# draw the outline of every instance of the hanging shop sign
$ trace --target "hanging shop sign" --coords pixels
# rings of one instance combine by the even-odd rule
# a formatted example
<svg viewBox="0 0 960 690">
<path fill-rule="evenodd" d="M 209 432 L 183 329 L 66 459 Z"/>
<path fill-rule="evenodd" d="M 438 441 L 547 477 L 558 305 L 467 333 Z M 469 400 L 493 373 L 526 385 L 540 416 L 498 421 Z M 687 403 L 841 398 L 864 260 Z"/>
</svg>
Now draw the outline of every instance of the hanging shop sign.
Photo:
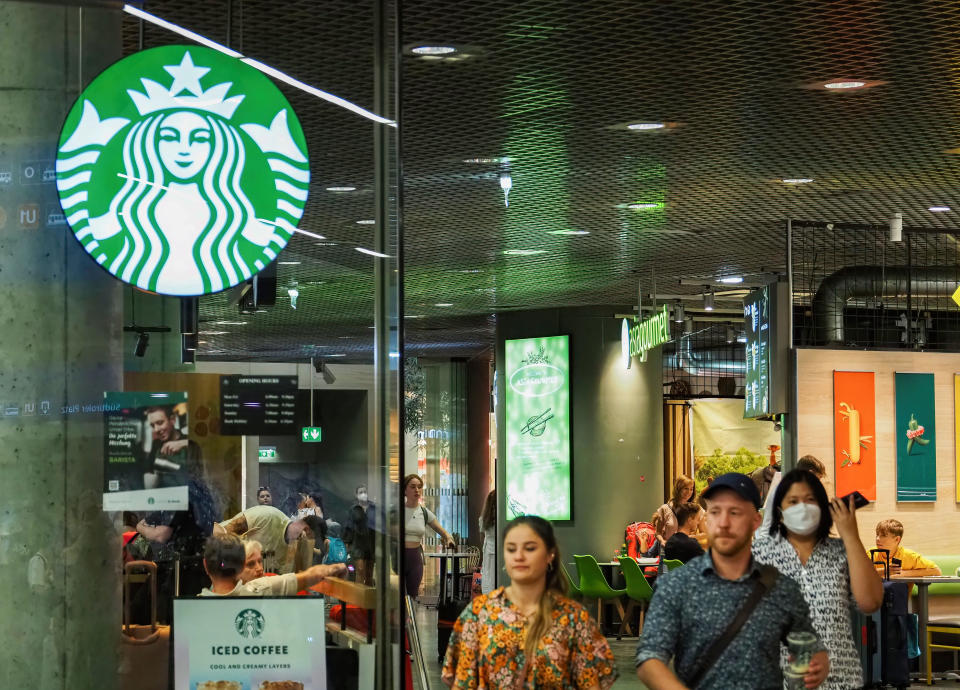
<svg viewBox="0 0 960 690">
<path fill-rule="evenodd" d="M 631 325 L 628 319 L 623 319 L 621 330 L 621 351 L 628 369 L 633 358 L 638 357 L 640 362 L 646 362 L 648 351 L 670 341 L 670 323 L 668 306 L 664 305 L 661 311 L 641 322 Z"/>
<path fill-rule="evenodd" d="M 237 59 L 205 47 L 174 45 L 140 51 L 106 68 L 78 97 L 63 125 L 55 166 L 58 193 L 67 223 L 88 254 L 118 279 L 142 289 L 166 295 L 193 296 L 218 292 L 245 281 L 271 263 L 292 237 L 307 200 L 310 171 L 303 131 L 289 102 L 266 75 Z"/>
<path fill-rule="evenodd" d="M 506 449 L 505 457 L 508 519 L 527 514 L 534 514 L 552 520 L 572 520 L 571 495 L 570 396 L 569 336 L 553 336 L 517 340 L 506 340 L 505 345 L 506 394 L 505 399 Z"/>
<path fill-rule="evenodd" d="M 175 687 L 184 690 L 308 690 L 327 687 L 325 645 L 324 599 L 314 597 L 282 599 L 226 597 L 175 598 L 174 603 L 175 638 L 173 647 Z"/>
</svg>

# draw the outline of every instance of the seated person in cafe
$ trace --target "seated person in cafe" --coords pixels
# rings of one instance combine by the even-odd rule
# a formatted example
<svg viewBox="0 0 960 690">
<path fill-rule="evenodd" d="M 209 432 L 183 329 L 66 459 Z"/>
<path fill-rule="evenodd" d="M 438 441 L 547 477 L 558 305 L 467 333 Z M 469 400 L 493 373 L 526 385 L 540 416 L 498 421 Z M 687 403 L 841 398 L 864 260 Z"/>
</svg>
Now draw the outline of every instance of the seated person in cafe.
<svg viewBox="0 0 960 690">
<path fill-rule="evenodd" d="M 899 569 L 891 563 L 890 576 L 917 577 L 941 575 L 941 569 L 933 562 L 915 551 L 905 548 L 901 543 L 904 531 L 903 524 L 896 519 L 887 519 L 879 522 L 876 526 L 876 545 L 878 549 L 889 549 L 891 560 L 896 559 L 900 561 Z"/>
<path fill-rule="evenodd" d="M 261 543 L 265 570 L 269 572 L 284 573 L 299 569 L 288 553 L 288 545 L 298 545 L 298 540 L 308 529 L 314 534 L 326 533 L 322 518 L 310 510 L 301 510 L 294 520 L 287 516 L 280 510 L 270 505 L 257 505 L 246 509 L 232 518 L 215 526 L 214 535 L 232 534 L 241 537 L 244 541 L 256 540 Z M 309 565 L 309 556 L 303 566 Z"/>
<path fill-rule="evenodd" d="M 263 565 L 262 546 L 257 540 L 248 540 L 243 543 L 245 554 L 245 558 L 244 567 L 239 578 L 241 582 L 247 583 L 265 576 Z M 273 572 L 268 575 L 274 575 Z"/>
<path fill-rule="evenodd" d="M 676 512 L 677 519 L 679 526 L 678 531 L 669 538 L 663 548 L 663 558 L 667 560 L 678 560 L 684 563 L 704 553 L 698 541 L 693 537 L 697 533 L 700 520 L 700 505 L 689 502 L 680 505 Z"/>
<path fill-rule="evenodd" d="M 241 582 L 241 574 L 244 570 L 245 558 L 245 549 L 243 544 L 234 534 L 224 536 L 212 536 L 207 540 L 204 551 L 204 567 L 211 581 L 211 586 L 202 590 L 199 596 L 295 596 L 299 591 L 309 588 L 328 577 L 343 576 L 346 572 L 345 564 L 317 565 L 297 573 L 289 573 L 274 577 L 263 577 L 247 582 Z"/>
</svg>

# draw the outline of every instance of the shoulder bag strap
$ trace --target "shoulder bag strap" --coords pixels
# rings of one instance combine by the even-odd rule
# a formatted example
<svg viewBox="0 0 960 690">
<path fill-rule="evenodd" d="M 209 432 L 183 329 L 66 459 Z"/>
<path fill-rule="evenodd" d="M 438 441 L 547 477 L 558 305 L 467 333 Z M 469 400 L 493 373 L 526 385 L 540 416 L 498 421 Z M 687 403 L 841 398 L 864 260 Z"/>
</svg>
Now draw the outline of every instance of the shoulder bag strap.
<svg viewBox="0 0 960 690">
<path fill-rule="evenodd" d="M 689 688 L 696 688 L 704 676 L 716 662 L 738 633 L 766 593 L 773 587 L 780 572 L 773 567 L 766 565 L 760 565 L 761 575 L 755 582 L 750 594 L 733 619 L 720 636 L 715 639 L 701 660 L 689 682 Z"/>
</svg>

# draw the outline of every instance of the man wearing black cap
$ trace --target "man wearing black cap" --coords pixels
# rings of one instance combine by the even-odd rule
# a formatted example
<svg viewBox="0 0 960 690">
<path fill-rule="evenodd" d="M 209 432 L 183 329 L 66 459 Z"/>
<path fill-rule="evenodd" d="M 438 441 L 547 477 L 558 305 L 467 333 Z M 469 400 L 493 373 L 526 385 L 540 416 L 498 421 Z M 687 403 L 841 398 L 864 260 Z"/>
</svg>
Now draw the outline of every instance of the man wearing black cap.
<svg viewBox="0 0 960 690">
<path fill-rule="evenodd" d="M 761 523 L 761 496 L 750 476 L 730 472 L 717 478 L 702 494 L 707 504 L 706 529 L 711 549 L 662 578 L 650 603 L 636 657 L 638 677 L 652 690 L 690 688 L 781 690 L 784 679 L 779 665 L 780 645 L 791 632 L 815 633 L 801 589 L 795 581 L 753 561 L 751 553 L 752 536 Z M 826 679 L 829 669 L 828 655 L 817 638 L 814 653 L 804 678 L 806 688 L 816 688 Z M 668 665 L 673 659 L 675 672 Z"/>
<path fill-rule="evenodd" d="M 233 535 L 213 536 L 207 540 L 204 552 L 204 567 L 211 581 L 211 587 L 203 589 L 199 596 L 295 596 L 298 592 L 318 583 L 327 577 L 342 576 L 347 572 L 345 564 L 317 565 L 300 572 L 255 579 L 248 583 L 240 582 L 240 575 L 244 568 L 245 558 L 245 548 L 240 539 Z"/>
</svg>

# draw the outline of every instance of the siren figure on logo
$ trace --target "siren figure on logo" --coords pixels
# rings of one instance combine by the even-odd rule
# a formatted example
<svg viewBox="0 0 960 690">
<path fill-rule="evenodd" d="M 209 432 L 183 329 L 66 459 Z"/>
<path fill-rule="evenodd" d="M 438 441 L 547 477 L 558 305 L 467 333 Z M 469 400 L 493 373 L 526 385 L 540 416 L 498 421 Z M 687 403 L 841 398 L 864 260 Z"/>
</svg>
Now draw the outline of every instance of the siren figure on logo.
<svg viewBox="0 0 960 690">
<path fill-rule="evenodd" d="M 79 121 L 71 133 L 66 126 L 57 160 L 58 190 L 71 227 L 88 252 L 115 276 L 146 290 L 172 295 L 201 295 L 222 290 L 248 279 L 275 258 L 287 243 L 302 213 L 310 177 L 304 143 L 297 144 L 288 122 L 288 104 L 274 86 L 275 100 L 265 91 L 252 92 L 249 76 L 244 83 L 247 93 L 239 93 L 231 80 L 204 87 L 199 83 L 212 68 L 214 80 L 225 70 L 194 65 L 192 53 L 215 65 L 229 59 L 205 49 L 170 46 L 159 58 L 168 63 L 171 49 L 183 53 L 178 64 L 161 64 L 172 80 L 169 88 L 141 75 L 142 89 L 117 90 L 114 76 L 113 97 L 98 98 L 93 83 L 84 95 Z M 260 116 L 262 122 L 233 123 L 237 111 L 246 98 L 257 99 L 243 111 L 244 118 Z M 233 59 L 232 70 L 248 70 L 270 83 L 249 67 Z M 296 136 L 303 143 L 302 133 L 293 115 Z M 133 117 L 112 117 L 119 112 Z"/>
</svg>

